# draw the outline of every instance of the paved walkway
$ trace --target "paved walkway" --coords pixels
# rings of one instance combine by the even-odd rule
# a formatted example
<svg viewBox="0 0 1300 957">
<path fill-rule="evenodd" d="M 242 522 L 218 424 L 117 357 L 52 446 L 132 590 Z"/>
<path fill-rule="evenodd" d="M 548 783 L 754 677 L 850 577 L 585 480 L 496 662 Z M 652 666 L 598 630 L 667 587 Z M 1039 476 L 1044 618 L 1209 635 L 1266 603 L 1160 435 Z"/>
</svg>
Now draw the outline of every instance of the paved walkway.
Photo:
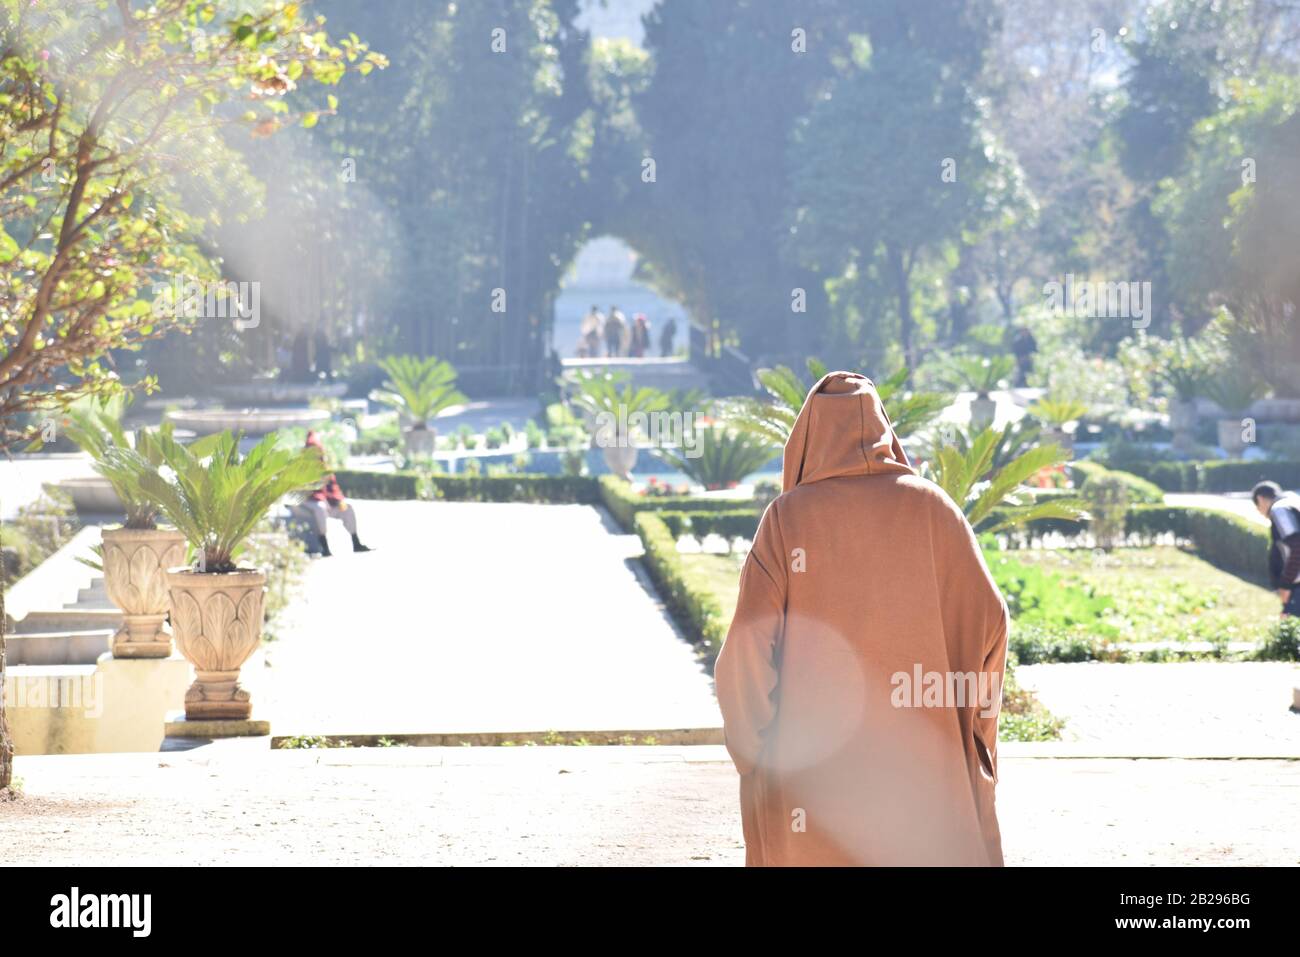
<svg viewBox="0 0 1300 957">
<path fill-rule="evenodd" d="M 266 656 L 268 667 L 248 676 L 257 711 L 271 718 L 275 734 L 555 731 L 716 728 L 722 724 L 708 675 L 629 558 L 641 551 L 637 538 L 616 533 L 594 507 L 402 502 L 357 502 L 361 538 L 378 550 L 354 555 L 338 522 L 330 525 L 334 557 L 311 562 L 301 597 L 287 613 Z"/>
<path fill-rule="evenodd" d="M 737 777 L 720 748 L 541 747 L 224 752 L 212 748 L 184 754 L 29 757 L 18 764 L 23 795 L 14 802 L 0 800 L 0 865 L 310 865 L 413 864 L 442 865 L 741 865 L 744 857 L 737 806 Z M 1004 757 L 1000 760 L 999 814 L 1008 865 L 1294 865 L 1300 862 L 1300 830 L 1288 826 L 1300 788 L 1300 761 L 1040 760 Z"/>
<path fill-rule="evenodd" d="M 1195 493 L 1166 493 L 1164 497 L 1166 504 L 1210 509 L 1228 512 L 1242 517 L 1255 524 L 1266 527 L 1269 522 L 1258 511 L 1253 504 L 1248 493 L 1236 493 L 1228 495 Z"/>
<path fill-rule="evenodd" d="M 1068 721 L 1062 739 L 1131 751 L 1166 754 L 1192 751 L 1251 754 L 1261 749 L 1300 753 L 1300 715 L 1290 711 L 1294 688 L 1300 687 L 1300 665 L 1284 662 L 1245 662 L 1093 663 L 1025 665 L 1015 669 L 1020 685 L 1036 692 L 1040 701 L 1052 712 Z"/>
</svg>

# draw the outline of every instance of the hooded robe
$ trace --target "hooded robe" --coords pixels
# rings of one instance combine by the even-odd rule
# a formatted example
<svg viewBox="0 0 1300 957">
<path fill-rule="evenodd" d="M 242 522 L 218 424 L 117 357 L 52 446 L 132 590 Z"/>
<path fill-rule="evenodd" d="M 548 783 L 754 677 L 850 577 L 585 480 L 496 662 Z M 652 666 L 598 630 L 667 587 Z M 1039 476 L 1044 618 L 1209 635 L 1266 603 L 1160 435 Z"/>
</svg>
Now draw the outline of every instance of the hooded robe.
<svg viewBox="0 0 1300 957">
<path fill-rule="evenodd" d="M 741 574 L 738 608 L 715 667 L 715 684 L 724 722 L 725 743 L 738 771 L 748 866 L 815 865 L 1001 865 L 1003 861 L 994 798 L 997 769 L 997 722 L 1007 645 L 1008 612 L 963 513 L 941 489 L 914 473 L 869 378 L 837 371 L 824 377 L 810 390 L 784 449 L 782 494 L 766 509 Z"/>
</svg>

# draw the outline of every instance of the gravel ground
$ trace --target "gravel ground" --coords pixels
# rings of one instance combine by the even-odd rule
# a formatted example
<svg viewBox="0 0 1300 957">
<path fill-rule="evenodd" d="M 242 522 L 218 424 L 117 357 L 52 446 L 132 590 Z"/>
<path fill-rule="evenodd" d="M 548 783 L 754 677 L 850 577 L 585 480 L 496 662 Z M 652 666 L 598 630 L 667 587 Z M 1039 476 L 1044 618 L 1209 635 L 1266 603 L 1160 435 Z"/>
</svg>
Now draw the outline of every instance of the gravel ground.
<svg viewBox="0 0 1300 957">
<path fill-rule="evenodd" d="M 276 865 L 742 865 L 735 773 L 718 748 L 601 748 L 363 749 L 321 752 L 204 749 L 186 754 L 50 757 L 21 760 L 22 795 L 13 802 L 0 801 L 0 865 L 247 864 Z M 1076 760 L 1003 757 L 998 797 L 1007 864 L 1076 865 L 1300 864 L 1300 831 L 1284 827 L 1300 798 L 1300 761 Z"/>
</svg>

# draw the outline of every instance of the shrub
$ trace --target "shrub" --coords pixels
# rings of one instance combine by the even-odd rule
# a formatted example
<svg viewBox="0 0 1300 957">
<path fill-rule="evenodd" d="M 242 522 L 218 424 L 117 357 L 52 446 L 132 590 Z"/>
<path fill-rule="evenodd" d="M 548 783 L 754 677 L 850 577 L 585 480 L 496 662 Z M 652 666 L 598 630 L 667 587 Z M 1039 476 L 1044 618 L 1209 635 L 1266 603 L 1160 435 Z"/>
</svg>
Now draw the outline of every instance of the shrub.
<svg viewBox="0 0 1300 957">
<path fill-rule="evenodd" d="M 1003 700 L 998 725 L 998 741 L 1046 741 L 1059 739 L 1065 722 L 1051 714 L 1032 694 L 1019 686 L 1015 672 L 1016 663 L 1014 652 L 1008 656 L 1002 688 Z"/>
<path fill-rule="evenodd" d="M 1015 623 L 1012 628 L 1009 640 L 1009 648 L 1022 664 L 1033 664 L 1051 662 L 1074 663 L 1101 659 L 1103 655 L 1103 644 L 1097 639 L 1085 634 L 1069 633 L 1041 625 Z"/>
<path fill-rule="evenodd" d="M 14 579 L 24 576 L 69 541 L 80 528 L 70 499 L 62 493 L 48 487 L 37 499 L 20 507 L 13 520 L 0 526 L 0 547 L 12 553 L 12 567 L 4 569 L 6 575 L 11 573 Z"/>
<path fill-rule="evenodd" d="M 267 578 L 264 601 L 264 617 L 269 624 L 295 597 L 309 560 L 304 544 L 282 527 L 276 527 L 268 520 L 264 520 L 249 538 L 245 553 L 249 563 L 265 572 Z M 276 636 L 273 630 L 267 629 L 263 632 L 265 640 L 273 640 Z"/>
<path fill-rule="evenodd" d="M 1254 655 L 1256 660 L 1278 660 L 1293 661 L 1300 660 L 1300 618 L 1289 616 L 1280 620 L 1269 635 L 1263 640 Z"/>
<path fill-rule="evenodd" d="M 1091 517 L 1090 528 L 1096 545 L 1108 551 L 1123 542 L 1126 530 L 1125 525 L 1129 494 L 1124 483 L 1116 477 L 1114 472 L 1091 479 L 1084 490 L 1084 496 Z"/>
</svg>

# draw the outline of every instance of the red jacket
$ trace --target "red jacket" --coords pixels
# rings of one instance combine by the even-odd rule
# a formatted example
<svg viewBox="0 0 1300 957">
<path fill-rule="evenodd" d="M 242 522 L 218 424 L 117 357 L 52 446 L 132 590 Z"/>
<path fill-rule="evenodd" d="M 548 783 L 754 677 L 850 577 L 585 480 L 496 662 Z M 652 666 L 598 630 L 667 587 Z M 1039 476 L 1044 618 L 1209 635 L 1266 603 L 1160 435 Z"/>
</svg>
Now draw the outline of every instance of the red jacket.
<svg viewBox="0 0 1300 957">
<path fill-rule="evenodd" d="M 334 474 L 330 473 L 327 477 L 324 485 L 311 493 L 310 498 L 317 501 L 323 501 L 333 505 L 341 505 L 345 500 L 345 496 Z"/>
</svg>

